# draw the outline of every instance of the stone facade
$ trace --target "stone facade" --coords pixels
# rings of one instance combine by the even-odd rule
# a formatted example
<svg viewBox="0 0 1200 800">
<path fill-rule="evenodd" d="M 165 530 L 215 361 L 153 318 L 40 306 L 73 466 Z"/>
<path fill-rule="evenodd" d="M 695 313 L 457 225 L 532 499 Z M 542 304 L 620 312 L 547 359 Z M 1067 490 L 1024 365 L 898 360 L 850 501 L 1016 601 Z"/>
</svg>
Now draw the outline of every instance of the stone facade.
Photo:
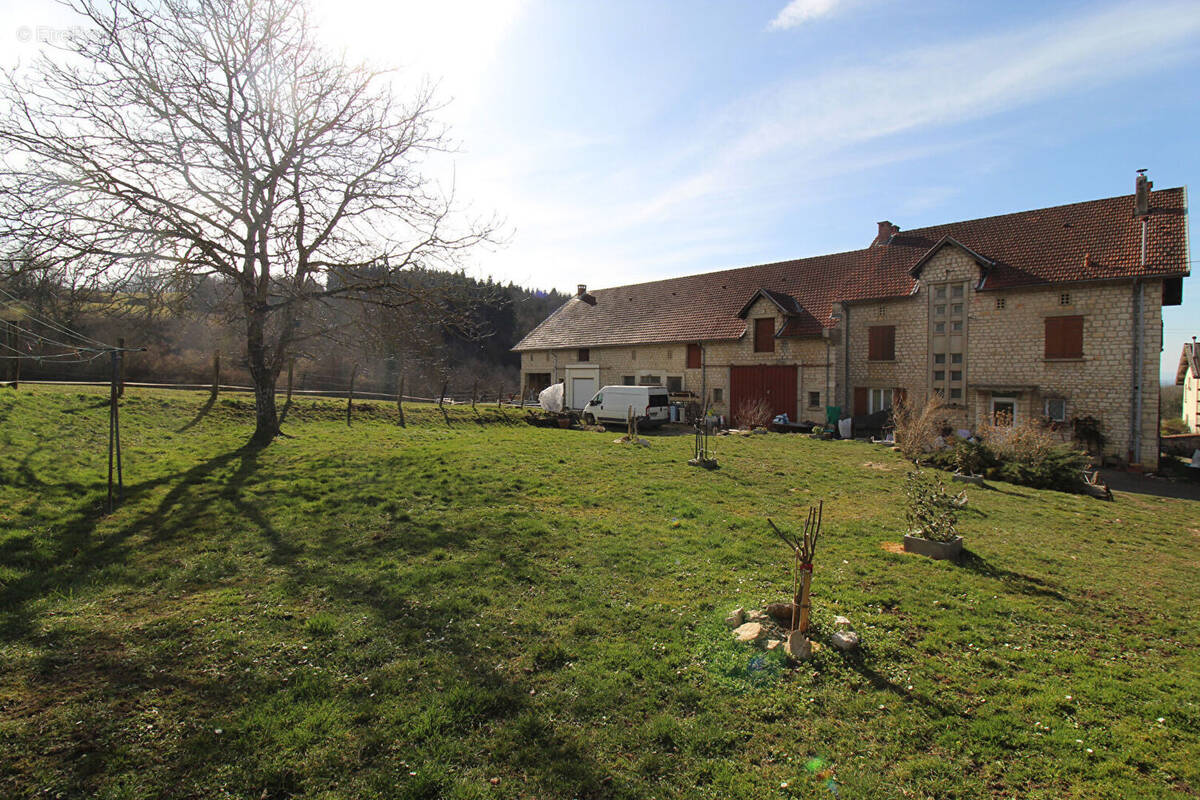
<svg viewBox="0 0 1200 800">
<path fill-rule="evenodd" d="M 738 339 L 702 342 L 704 369 L 687 368 L 688 342 L 614 347 L 525 351 L 521 354 L 523 383 L 527 396 L 551 382 L 590 375 L 594 387 L 655 379 L 703 398 L 717 414 L 730 414 L 730 367 L 748 365 L 797 366 L 796 419 L 823 422 L 826 406 L 841 406 L 843 415 L 855 414 L 856 390 L 900 390 L 913 402 L 922 403 L 937 389 L 947 401 L 947 423 L 954 428 L 976 429 L 993 418 L 994 403 L 1013 403 L 1017 421 L 1058 414 L 1067 428 L 1073 418 L 1090 416 L 1099 420 L 1107 456 L 1116 461 L 1140 463 L 1149 470 L 1157 467 L 1159 385 L 1157 377 L 1161 339 L 1161 281 L 1149 280 L 1141 283 L 1142 376 L 1140 424 L 1134 429 L 1134 308 L 1139 289 L 1132 281 L 1063 284 L 1003 291 L 977 291 L 982 269 L 971 253 L 949 244 L 923 265 L 915 293 L 906 297 L 842 304 L 836 326 L 822 335 L 776 339 L 773 353 L 754 352 L 754 319 L 770 317 L 777 332 L 785 322 L 785 313 L 763 296 L 746 312 L 746 332 Z M 1046 358 L 1046 318 L 1057 316 L 1082 317 L 1082 358 L 1058 359 Z M 870 328 L 878 326 L 894 327 L 894 359 L 869 359 Z M 568 404 L 579 408 L 589 399 L 569 396 Z"/>
</svg>

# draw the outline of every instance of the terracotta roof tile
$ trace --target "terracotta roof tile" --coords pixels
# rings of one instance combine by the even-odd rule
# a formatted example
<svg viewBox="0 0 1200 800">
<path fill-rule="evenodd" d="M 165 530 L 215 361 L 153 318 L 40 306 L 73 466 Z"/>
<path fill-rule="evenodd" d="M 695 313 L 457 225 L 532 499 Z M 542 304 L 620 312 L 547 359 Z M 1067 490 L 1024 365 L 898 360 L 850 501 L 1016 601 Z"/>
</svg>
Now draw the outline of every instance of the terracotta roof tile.
<svg viewBox="0 0 1200 800">
<path fill-rule="evenodd" d="M 1147 218 L 1147 258 L 1141 266 L 1141 220 L 1133 217 L 1134 196 L 1130 195 L 904 231 L 895 234 L 888 244 L 859 250 L 591 291 L 594 306 L 573 297 L 516 345 L 515 350 L 526 350 L 735 339 L 745 334 L 746 322 L 737 315 L 760 288 L 772 293 L 782 308 L 793 302 L 800 306 L 786 322 L 780 336 L 818 335 L 833 324 L 832 313 L 836 302 L 892 298 L 912 294 L 917 282 L 908 272 L 947 237 L 988 260 L 982 289 L 1001 289 L 1072 282 L 1186 274 L 1186 195 L 1181 187 L 1151 193 L 1152 212 Z"/>
</svg>

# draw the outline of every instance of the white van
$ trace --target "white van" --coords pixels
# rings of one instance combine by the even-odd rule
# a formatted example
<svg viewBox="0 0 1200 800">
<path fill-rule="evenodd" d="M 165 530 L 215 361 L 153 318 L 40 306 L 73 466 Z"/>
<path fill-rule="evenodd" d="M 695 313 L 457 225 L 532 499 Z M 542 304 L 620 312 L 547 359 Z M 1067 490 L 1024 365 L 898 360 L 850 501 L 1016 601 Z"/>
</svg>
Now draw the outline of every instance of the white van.
<svg viewBox="0 0 1200 800">
<path fill-rule="evenodd" d="M 614 385 L 603 387 L 587 404 L 582 411 L 583 420 L 590 425 L 599 421 L 623 423 L 627 421 L 630 410 L 640 426 L 655 427 L 669 421 L 670 415 L 668 392 L 666 388 L 659 386 L 635 386 Z"/>
</svg>

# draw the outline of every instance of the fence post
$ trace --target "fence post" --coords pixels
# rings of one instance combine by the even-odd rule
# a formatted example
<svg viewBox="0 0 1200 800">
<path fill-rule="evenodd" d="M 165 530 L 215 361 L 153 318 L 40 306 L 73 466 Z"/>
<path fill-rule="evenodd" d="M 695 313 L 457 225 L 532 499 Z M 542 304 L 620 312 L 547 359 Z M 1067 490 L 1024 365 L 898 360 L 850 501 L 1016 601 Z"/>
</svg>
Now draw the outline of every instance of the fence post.
<svg viewBox="0 0 1200 800">
<path fill-rule="evenodd" d="M 118 337 L 117 346 L 121 353 L 119 360 L 120 367 L 119 372 L 117 395 L 119 399 L 123 396 L 125 389 L 125 366 L 124 361 L 125 341 L 125 337 Z"/>
<path fill-rule="evenodd" d="M 405 377 L 401 373 L 397 394 L 398 420 L 400 427 L 406 427 L 403 406 L 403 400 L 405 384 Z"/>
<path fill-rule="evenodd" d="M 351 415 L 353 399 L 354 386 L 358 365 L 357 361 L 353 366 L 351 371 L 346 412 L 346 419 L 348 427 L 351 425 Z"/>
<path fill-rule="evenodd" d="M 220 366 L 220 350 L 215 350 L 213 358 L 213 379 L 210 400 L 215 401 L 219 392 Z"/>
</svg>

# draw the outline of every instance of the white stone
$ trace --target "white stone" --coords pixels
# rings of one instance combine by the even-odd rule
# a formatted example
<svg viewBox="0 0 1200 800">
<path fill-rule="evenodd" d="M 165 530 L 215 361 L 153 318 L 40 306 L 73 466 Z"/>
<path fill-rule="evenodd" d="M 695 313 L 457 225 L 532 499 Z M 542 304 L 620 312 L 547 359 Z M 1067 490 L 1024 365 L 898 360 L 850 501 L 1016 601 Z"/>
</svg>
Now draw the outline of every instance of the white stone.
<svg viewBox="0 0 1200 800">
<path fill-rule="evenodd" d="M 733 633 L 739 642 L 750 643 L 755 642 L 764 637 L 767 632 L 762 624 L 753 622 L 748 622 L 738 627 Z"/>
<path fill-rule="evenodd" d="M 745 610 L 741 606 L 735 609 L 726 617 L 725 622 L 729 628 L 736 628 L 745 622 Z"/>
<path fill-rule="evenodd" d="M 785 649 L 788 655 L 792 658 L 798 660 L 806 660 L 812 655 L 812 644 L 805 634 L 799 631 L 794 631 L 789 634 Z"/>
<path fill-rule="evenodd" d="M 843 651 L 849 651 L 858 647 L 860 642 L 860 637 L 855 631 L 838 631 L 833 634 L 830 641 L 831 645 L 836 648 Z"/>
<path fill-rule="evenodd" d="M 839 627 L 850 627 L 851 623 L 849 619 L 844 616 L 839 615 L 835 617 L 834 624 Z"/>
</svg>

